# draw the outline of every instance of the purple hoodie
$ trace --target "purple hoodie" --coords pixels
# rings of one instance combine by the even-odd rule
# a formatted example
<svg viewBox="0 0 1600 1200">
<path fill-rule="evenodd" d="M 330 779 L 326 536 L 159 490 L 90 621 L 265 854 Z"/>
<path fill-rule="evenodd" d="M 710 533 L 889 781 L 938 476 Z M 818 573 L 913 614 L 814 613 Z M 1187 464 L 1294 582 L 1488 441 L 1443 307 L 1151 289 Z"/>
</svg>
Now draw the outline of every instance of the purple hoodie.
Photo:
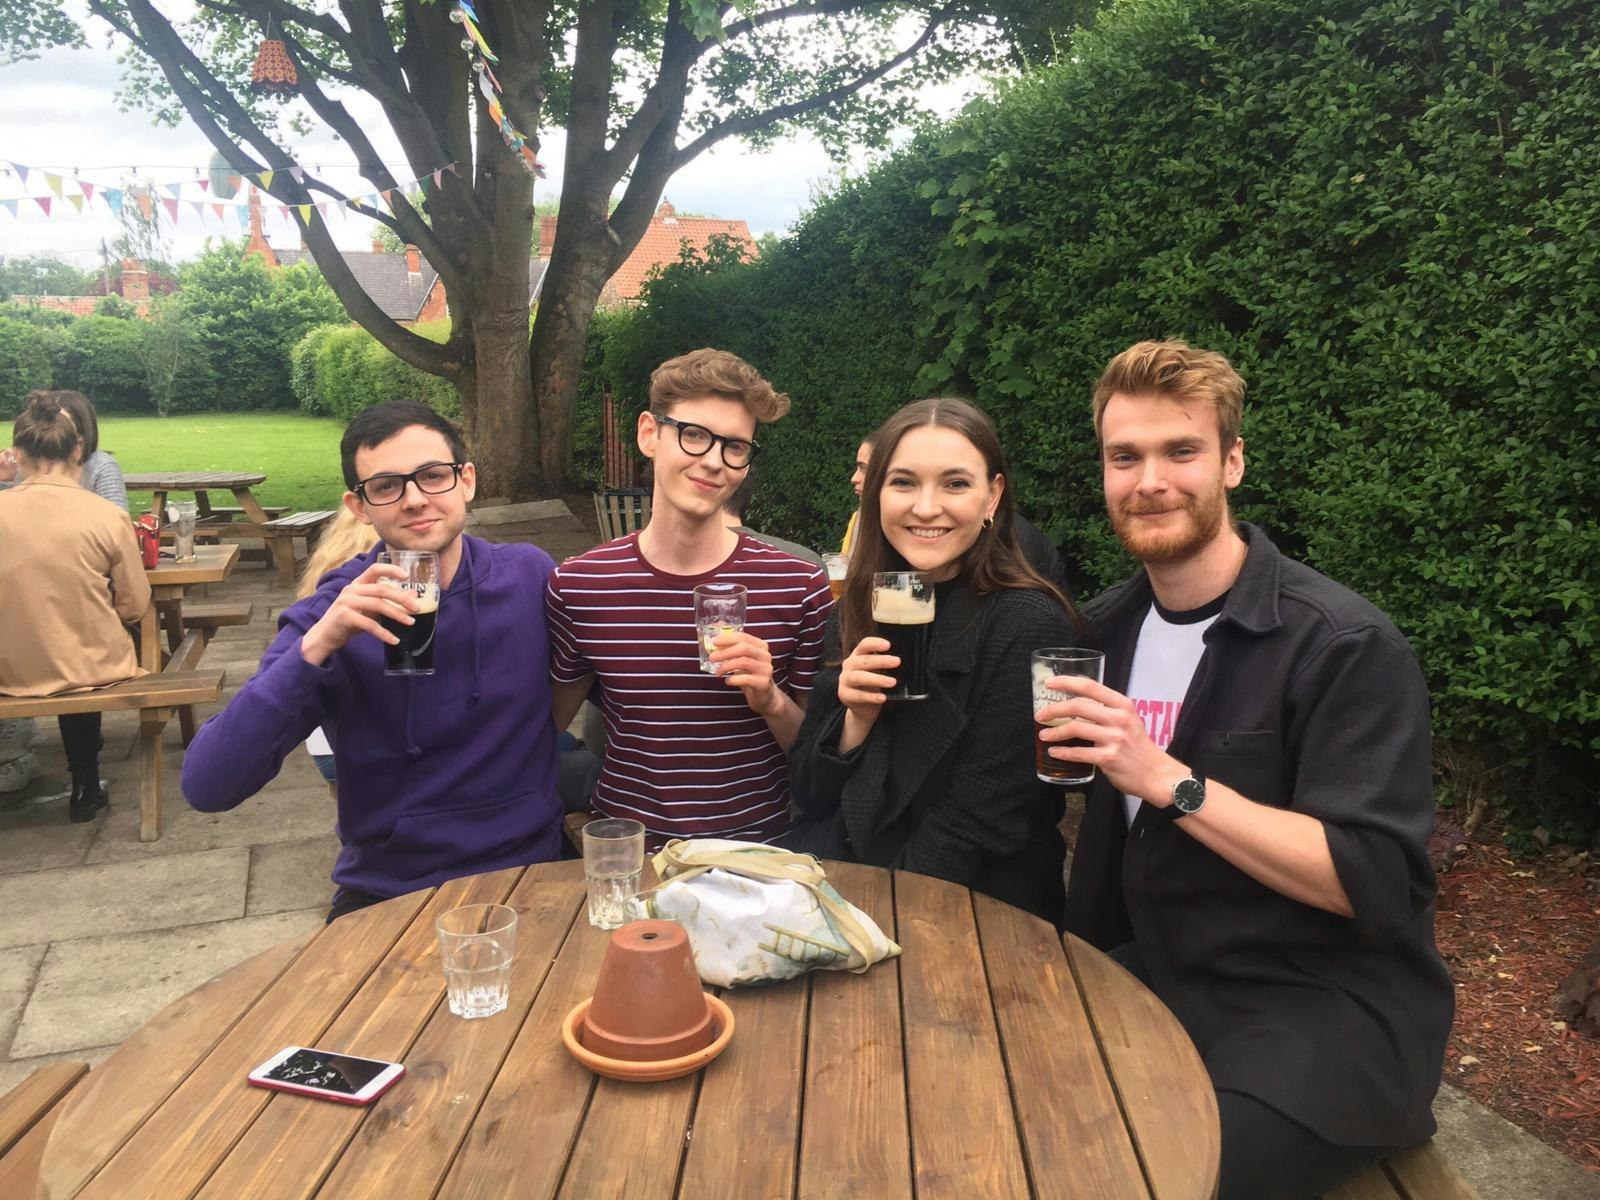
<svg viewBox="0 0 1600 1200">
<path fill-rule="evenodd" d="M 182 762 L 182 790 L 191 806 L 204 812 L 232 809 L 261 789 L 316 727 L 324 727 L 334 748 L 338 781 L 338 829 L 343 845 L 332 876 L 337 885 L 389 897 L 466 875 L 558 858 L 562 810 L 556 787 L 558 753 L 551 712 L 544 592 L 554 564 L 546 552 L 527 544 L 491 544 L 467 535 L 459 568 L 440 602 L 433 676 L 385 677 L 381 642 L 360 632 L 318 668 L 299 654 L 301 636 L 321 617 L 344 587 L 370 565 L 383 544 L 323 576 L 316 593 L 281 612 L 278 633 L 256 672 L 229 704 L 198 731 Z"/>
</svg>

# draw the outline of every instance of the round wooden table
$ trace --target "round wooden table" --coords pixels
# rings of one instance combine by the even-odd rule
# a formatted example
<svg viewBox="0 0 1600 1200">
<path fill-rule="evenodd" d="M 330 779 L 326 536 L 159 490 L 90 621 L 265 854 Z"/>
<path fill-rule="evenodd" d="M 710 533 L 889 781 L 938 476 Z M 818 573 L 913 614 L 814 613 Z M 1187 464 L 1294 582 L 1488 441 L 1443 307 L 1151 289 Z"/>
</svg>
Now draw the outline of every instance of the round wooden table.
<svg viewBox="0 0 1600 1200">
<path fill-rule="evenodd" d="M 647 1086 L 597 1079 L 562 1048 L 559 1022 L 592 988 L 607 936 L 587 924 L 580 863 L 555 863 L 479 876 L 389 901 L 251 959 L 168 1007 L 77 1085 L 41 1160 L 40 1197 L 377 1200 L 407 1197 L 867 1197 L 1207 1198 L 1215 1192 L 1219 1161 L 1218 1117 L 1208 1076 L 1180 1026 L 1148 990 L 1102 954 L 1025 913 L 942 880 L 832 863 L 828 876 L 903 946 L 903 956 L 860 975 L 822 971 L 779 986 L 726 993 L 739 1023 L 728 1050 L 699 1074 Z M 503 900 L 521 912 L 509 1010 L 489 1019 L 461 1020 L 445 1006 L 433 922 L 449 906 Z M 404 1061 L 407 1077 L 367 1109 L 250 1088 L 246 1071 L 290 1043 Z"/>
</svg>

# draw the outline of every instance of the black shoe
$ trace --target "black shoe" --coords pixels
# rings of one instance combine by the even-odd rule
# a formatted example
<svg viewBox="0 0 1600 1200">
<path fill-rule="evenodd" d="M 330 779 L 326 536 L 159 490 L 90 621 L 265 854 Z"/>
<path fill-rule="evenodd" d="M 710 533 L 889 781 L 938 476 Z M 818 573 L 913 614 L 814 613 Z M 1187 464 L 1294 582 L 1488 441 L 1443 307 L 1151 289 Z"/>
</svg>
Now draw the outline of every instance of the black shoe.
<svg viewBox="0 0 1600 1200">
<path fill-rule="evenodd" d="M 74 784 L 71 792 L 69 804 L 69 818 L 72 823 L 83 823 L 93 820 L 98 813 L 108 807 L 108 796 L 97 780 L 93 785 Z"/>
</svg>

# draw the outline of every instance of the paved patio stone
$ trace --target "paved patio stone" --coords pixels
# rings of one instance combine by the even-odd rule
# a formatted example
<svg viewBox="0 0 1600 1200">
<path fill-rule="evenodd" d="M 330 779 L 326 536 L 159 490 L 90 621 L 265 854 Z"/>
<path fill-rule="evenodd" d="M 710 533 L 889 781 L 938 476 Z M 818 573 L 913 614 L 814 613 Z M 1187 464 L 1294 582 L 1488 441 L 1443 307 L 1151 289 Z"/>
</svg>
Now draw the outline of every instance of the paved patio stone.
<svg viewBox="0 0 1600 1200">
<path fill-rule="evenodd" d="M 0 951 L 0 1047 L 8 1046 L 16 1029 L 46 950 L 44 944 Z"/>
<path fill-rule="evenodd" d="M 5 846 L 0 858 L 0 875 L 75 866 L 84 861 L 101 820 L 73 825 L 69 820 L 66 799 L 69 780 L 50 771 L 29 786 L 23 807 L 0 810 L 0 845 Z"/>
<path fill-rule="evenodd" d="M 11 1048 L 12 1057 L 25 1058 L 120 1042 L 167 1005 L 238 962 L 321 924 L 323 912 L 305 910 L 239 920 L 231 919 L 152 932 L 86 938 L 52 944 L 45 958 Z"/>
<path fill-rule="evenodd" d="M 150 858 L 138 861 L 0 876 L 0 948 L 36 944 L 43 938 L 54 941 L 84 937 L 169 928 L 211 920 L 243 916 L 248 872 L 248 849 L 240 848 Z"/>
<path fill-rule="evenodd" d="M 331 870 L 341 845 L 336 835 L 331 832 L 325 835 L 301 840 L 258 845 L 252 848 L 246 913 L 252 916 L 312 907 L 324 915 L 332 896 Z"/>
<path fill-rule="evenodd" d="M 1485 1200 L 1596 1200 L 1600 1197 L 1600 1179 L 1536 1138 L 1446 1083 L 1441 1087 L 1433 1107 L 1439 1126 L 1435 1141 L 1447 1159 L 1461 1171 Z"/>
<path fill-rule="evenodd" d="M 292 788 L 273 786 L 229 811 L 214 814 L 195 811 L 182 799 L 176 771 L 166 775 L 162 835 L 156 842 L 141 842 L 138 835 L 139 813 L 135 804 L 116 805 L 106 817 L 85 860 L 90 865 L 174 855 L 235 846 L 241 847 L 302 838 L 319 830 L 332 830 L 336 816 L 333 802 L 319 776 L 313 786 Z"/>
</svg>

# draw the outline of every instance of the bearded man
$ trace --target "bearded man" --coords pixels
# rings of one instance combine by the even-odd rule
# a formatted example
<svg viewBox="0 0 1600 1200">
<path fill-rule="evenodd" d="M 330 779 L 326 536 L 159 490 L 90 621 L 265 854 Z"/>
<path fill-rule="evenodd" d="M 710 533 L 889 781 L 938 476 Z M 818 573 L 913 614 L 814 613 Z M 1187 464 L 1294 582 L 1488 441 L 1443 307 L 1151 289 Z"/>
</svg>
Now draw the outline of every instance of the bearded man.
<svg viewBox="0 0 1600 1200">
<path fill-rule="evenodd" d="M 1092 397 L 1112 526 L 1142 569 L 1084 608 L 1107 652 L 1106 681 L 1058 678 L 1051 686 L 1075 695 L 1040 710 L 1057 759 L 1097 766 L 1068 881 L 1066 927 L 1116 958 L 1147 983 L 1184 1025 L 1213 1078 L 1222 1128 L 1221 1198 L 1313 1197 L 1435 1131 L 1431 1110 L 1453 1013 L 1453 986 L 1433 940 L 1436 882 L 1426 850 L 1433 819 L 1428 700 L 1422 673 L 1405 639 L 1379 609 L 1330 579 L 1282 555 L 1259 528 L 1231 520 L 1228 495 L 1244 477 L 1243 380 L 1222 355 L 1170 341 L 1137 343 L 1109 363 Z"/>
</svg>

